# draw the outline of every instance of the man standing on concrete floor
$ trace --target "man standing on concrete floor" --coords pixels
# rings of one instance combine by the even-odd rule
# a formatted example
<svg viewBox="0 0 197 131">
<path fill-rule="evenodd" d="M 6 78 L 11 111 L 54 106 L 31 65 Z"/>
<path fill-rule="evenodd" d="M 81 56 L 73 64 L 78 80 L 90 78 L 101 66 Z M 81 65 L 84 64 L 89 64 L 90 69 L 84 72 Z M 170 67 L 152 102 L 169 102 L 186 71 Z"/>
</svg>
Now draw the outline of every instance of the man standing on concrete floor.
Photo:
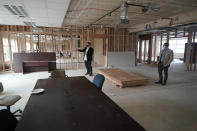
<svg viewBox="0 0 197 131">
<path fill-rule="evenodd" d="M 164 48 L 161 52 L 160 59 L 158 65 L 159 81 L 158 81 L 154 83 L 159 84 L 166 85 L 167 84 L 168 74 L 168 69 L 170 65 L 173 60 L 173 51 L 168 48 L 169 47 L 169 43 L 164 43 L 163 48 Z M 163 69 L 164 71 L 164 82 L 163 79 Z"/>
<path fill-rule="evenodd" d="M 91 47 L 91 43 L 89 42 L 87 42 L 87 44 L 85 48 L 83 49 L 76 49 L 80 52 L 84 52 L 85 54 L 84 53 L 84 58 L 85 66 L 87 71 L 85 75 L 88 75 L 88 73 L 91 77 L 93 72 L 92 71 L 92 57 L 94 53 L 94 49 Z"/>
</svg>

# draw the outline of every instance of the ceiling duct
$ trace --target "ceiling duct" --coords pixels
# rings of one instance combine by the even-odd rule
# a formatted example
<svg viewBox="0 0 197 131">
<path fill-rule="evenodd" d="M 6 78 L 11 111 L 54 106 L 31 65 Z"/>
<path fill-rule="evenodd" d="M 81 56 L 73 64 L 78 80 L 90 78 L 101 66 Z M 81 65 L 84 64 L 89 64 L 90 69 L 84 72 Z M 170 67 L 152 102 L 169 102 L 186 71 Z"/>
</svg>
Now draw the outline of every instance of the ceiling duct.
<svg viewBox="0 0 197 131">
<path fill-rule="evenodd" d="M 3 5 L 4 7 L 14 15 L 21 17 L 29 17 L 29 15 L 26 10 L 23 6 L 9 5 Z"/>
<path fill-rule="evenodd" d="M 125 3 L 121 5 L 120 10 L 120 24 L 129 24 L 128 15 L 128 5 Z"/>
</svg>

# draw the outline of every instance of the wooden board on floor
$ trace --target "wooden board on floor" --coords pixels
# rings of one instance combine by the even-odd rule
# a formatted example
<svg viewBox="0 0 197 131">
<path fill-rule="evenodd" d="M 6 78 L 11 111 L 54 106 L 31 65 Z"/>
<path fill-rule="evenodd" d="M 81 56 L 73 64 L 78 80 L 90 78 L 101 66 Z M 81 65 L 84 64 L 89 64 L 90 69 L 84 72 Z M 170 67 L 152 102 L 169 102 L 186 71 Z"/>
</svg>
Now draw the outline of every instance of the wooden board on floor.
<svg viewBox="0 0 197 131">
<path fill-rule="evenodd" d="M 99 73 L 104 75 L 105 77 L 113 82 L 117 85 L 121 87 L 130 87 L 135 86 L 144 85 L 148 83 L 148 79 L 144 77 L 140 76 L 136 74 L 130 73 L 128 73 L 120 69 L 116 68 L 111 68 L 109 69 L 99 69 L 98 71 Z"/>
</svg>

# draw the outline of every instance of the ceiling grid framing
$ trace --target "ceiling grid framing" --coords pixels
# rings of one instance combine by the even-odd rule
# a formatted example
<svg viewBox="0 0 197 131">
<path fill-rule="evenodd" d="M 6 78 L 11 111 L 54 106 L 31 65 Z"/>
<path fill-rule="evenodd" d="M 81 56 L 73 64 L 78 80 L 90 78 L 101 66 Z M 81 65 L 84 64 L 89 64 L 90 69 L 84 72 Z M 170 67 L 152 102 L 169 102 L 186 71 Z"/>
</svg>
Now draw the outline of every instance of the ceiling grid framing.
<svg viewBox="0 0 197 131">
<path fill-rule="evenodd" d="M 15 25 L 25 25 L 24 22 L 35 22 L 36 24 L 36 26 L 55 27 L 61 27 L 63 22 L 64 17 L 67 11 L 68 6 L 70 2 L 70 0 L 1 0 L 0 3 L 0 24 Z M 7 9 L 2 5 L 8 5 L 21 6 L 26 10 L 29 15 L 29 17 L 18 17 L 18 16 L 13 14 Z"/>
</svg>

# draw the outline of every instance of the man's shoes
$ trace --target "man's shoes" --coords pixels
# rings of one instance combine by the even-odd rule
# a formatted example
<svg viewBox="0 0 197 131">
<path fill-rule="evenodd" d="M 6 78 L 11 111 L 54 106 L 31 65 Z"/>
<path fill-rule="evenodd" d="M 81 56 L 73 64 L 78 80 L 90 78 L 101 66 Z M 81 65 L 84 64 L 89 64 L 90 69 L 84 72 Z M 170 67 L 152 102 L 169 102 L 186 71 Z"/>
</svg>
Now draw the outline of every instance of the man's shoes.
<svg viewBox="0 0 197 131">
<path fill-rule="evenodd" d="M 162 81 L 158 81 L 156 82 L 154 83 L 156 84 L 162 84 Z"/>
<path fill-rule="evenodd" d="M 86 75 L 90 74 L 88 73 L 84 74 Z"/>
<path fill-rule="evenodd" d="M 163 86 L 166 85 L 166 82 L 163 82 L 162 84 Z"/>
<path fill-rule="evenodd" d="M 90 73 L 89 76 L 92 76 L 94 74 Z"/>
</svg>

